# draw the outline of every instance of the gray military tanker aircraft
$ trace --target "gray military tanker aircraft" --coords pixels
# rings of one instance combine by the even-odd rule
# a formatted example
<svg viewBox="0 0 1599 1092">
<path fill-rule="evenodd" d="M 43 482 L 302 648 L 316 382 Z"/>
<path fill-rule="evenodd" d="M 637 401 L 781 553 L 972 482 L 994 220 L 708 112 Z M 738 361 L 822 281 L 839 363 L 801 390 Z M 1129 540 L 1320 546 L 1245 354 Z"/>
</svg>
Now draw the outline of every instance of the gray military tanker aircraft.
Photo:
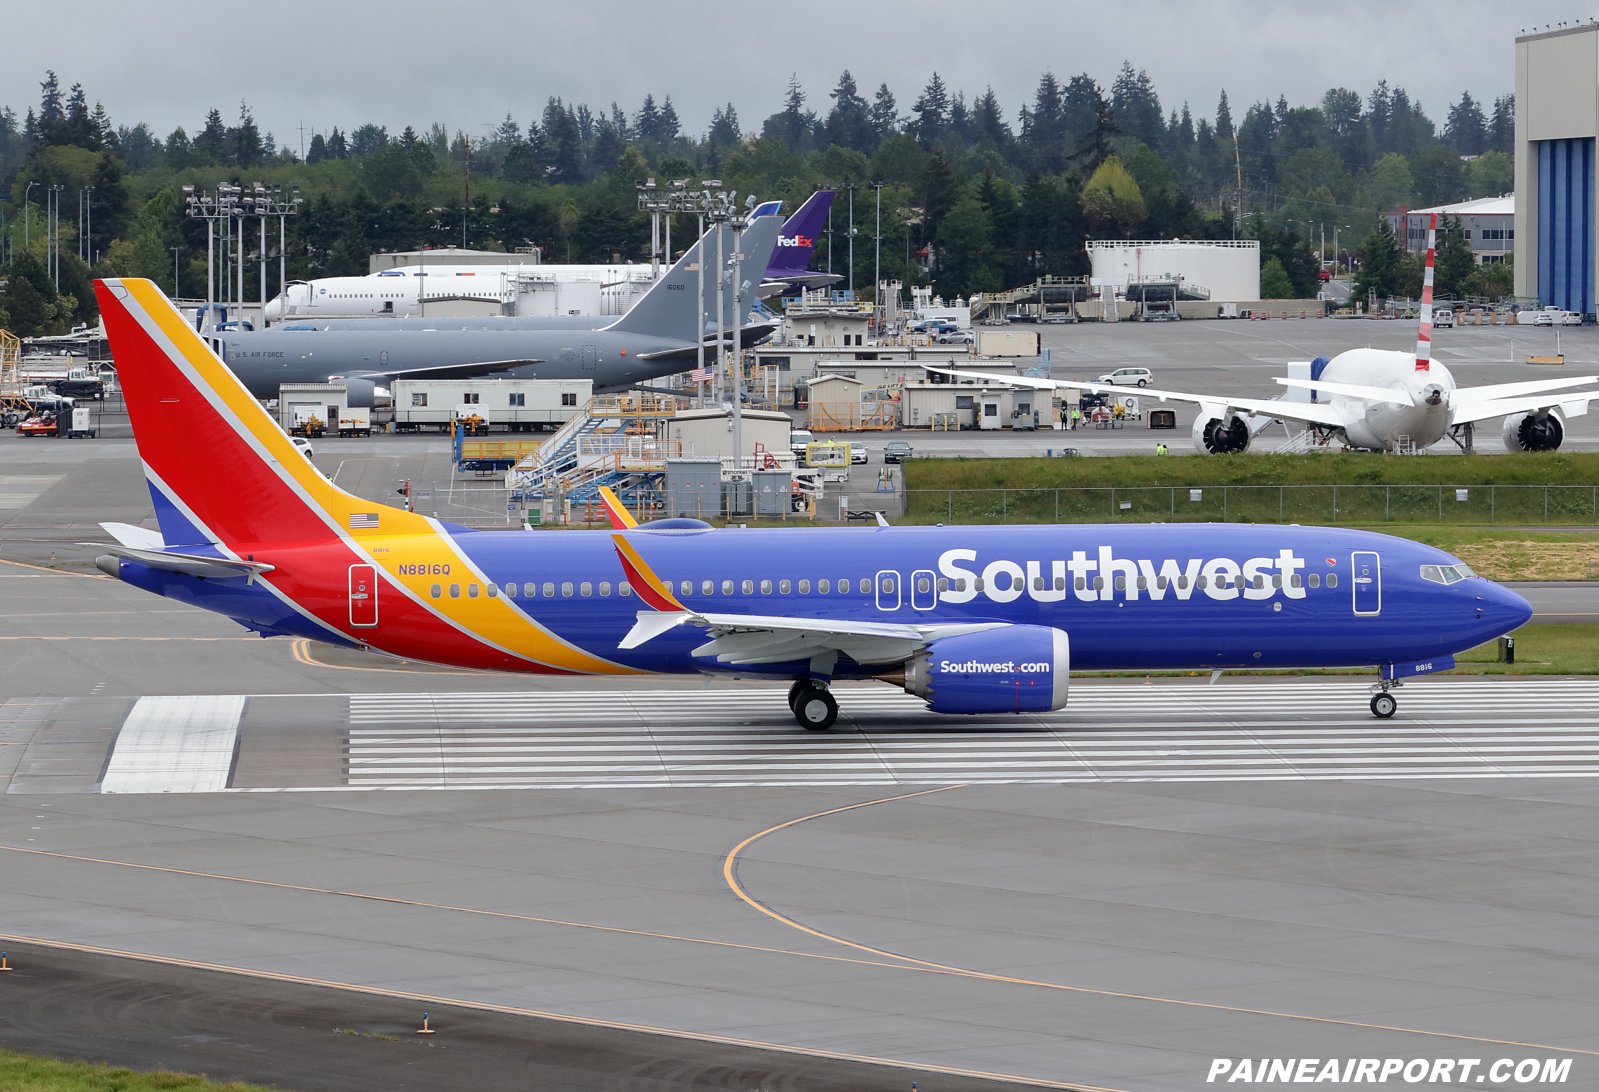
<svg viewBox="0 0 1599 1092">
<path fill-rule="evenodd" d="M 351 406 L 370 405 L 374 391 L 398 379 L 449 379 L 485 377 L 592 380 L 596 391 L 622 389 L 693 366 L 700 340 L 715 342 L 716 229 L 710 230 L 622 317 L 596 316 L 355 319 L 283 324 L 260 331 L 224 329 L 208 333 L 213 348 L 257 398 L 277 398 L 280 383 L 345 382 Z M 750 301 L 775 247 L 783 217 L 757 217 L 741 234 L 741 296 Z M 732 282 L 733 231 L 722 226 L 723 282 Z M 771 323 L 744 324 L 739 343 L 749 345 L 771 333 Z M 702 247 L 711 257 L 705 268 L 706 306 L 696 307 Z M 723 319 L 726 339 L 730 345 L 737 315 L 727 291 Z"/>
</svg>

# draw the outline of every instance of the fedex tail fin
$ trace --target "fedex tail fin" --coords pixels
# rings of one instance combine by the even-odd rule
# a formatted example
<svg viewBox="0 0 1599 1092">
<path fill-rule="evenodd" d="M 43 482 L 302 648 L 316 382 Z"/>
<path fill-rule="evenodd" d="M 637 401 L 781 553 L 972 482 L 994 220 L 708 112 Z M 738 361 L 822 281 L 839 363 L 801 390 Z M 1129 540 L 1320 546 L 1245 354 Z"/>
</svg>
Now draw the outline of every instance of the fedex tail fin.
<svg viewBox="0 0 1599 1092">
<path fill-rule="evenodd" d="M 236 556 L 261 543 L 302 543 L 429 530 L 424 517 L 356 498 L 330 483 L 305 456 L 151 281 L 126 277 L 95 282 L 96 293 L 166 548 L 196 553 Z"/>
<path fill-rule="evenodd" d="M 609 329 L 691 342 L 702 336 L 703 326 L 715 324 L 717 236 L 713 227 Z M 783 219 L 778 216 L 760 216 L 742 232 L 739 245 L 744 255 L 741 270 L 742 279 L 750 285 L 744 292 L 746 303 L 751 302 L 772 254 Z M 734 234 L 727 226 L 723 227 L 722 254 L 730 276 Z M 701 314 L 696 315 L 700 263 L 704 262 L 705 306 Z M 729 292 L 723 322 L 731 328 L 735 320 Z"/>
<path fill-rule="evenodd" d="M 835 195 L 835 191 L 826 189 L 815 192 L 783 225 L 765 276 L 769 281 L 806 271 Z"/>
</svg>

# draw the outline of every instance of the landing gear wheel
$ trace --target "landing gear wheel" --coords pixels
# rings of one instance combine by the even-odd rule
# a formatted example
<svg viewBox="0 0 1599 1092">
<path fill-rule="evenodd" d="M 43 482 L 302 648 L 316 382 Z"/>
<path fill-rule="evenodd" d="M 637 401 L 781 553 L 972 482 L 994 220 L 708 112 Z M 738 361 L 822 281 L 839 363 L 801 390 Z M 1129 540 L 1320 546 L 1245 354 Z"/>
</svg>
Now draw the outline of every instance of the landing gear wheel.
<svg viewBox="0 0 1599 1092">
<path fill-rule="evenodd" d="M 1386 719 L 1393 716 L 1397 708 L 1397 701 L 1393 696 L 1387 693 L 1380 693 L 1373 696 L 1370 703 L 1371 713 L 1380 718 Z"/>
<path fill-rule="evenodd" d="M 838 712 L 838 706 L 836 701 L 827 689 L 808 684 L 796 697 L 793 704 L 796 719 L 800 725 L 808 730 L 821 731 L 828 729 L 835 722 Z"/>
<path fill-rule="evenodd" d="M 791 711 L 794 710 L 796 700 L 801 692 L 811 687 L 811 682 L 807 679 L 801 679 L 794 682 L 787 694 L 787 701 Z"/>
</svg>

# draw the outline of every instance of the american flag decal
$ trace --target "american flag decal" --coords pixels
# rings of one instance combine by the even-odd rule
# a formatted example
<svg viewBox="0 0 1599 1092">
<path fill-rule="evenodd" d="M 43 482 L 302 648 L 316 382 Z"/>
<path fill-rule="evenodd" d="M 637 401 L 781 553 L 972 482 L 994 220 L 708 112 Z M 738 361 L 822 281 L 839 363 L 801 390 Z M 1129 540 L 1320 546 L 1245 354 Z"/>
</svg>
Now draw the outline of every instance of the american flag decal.
<svg viewBox="0 0 1599 1092">
<path fill-rule="evenodd" d="M 379 528 L 379 513 L 352 513 L 349 518 L 349 528 L 356 529 Z"/>
</svg>

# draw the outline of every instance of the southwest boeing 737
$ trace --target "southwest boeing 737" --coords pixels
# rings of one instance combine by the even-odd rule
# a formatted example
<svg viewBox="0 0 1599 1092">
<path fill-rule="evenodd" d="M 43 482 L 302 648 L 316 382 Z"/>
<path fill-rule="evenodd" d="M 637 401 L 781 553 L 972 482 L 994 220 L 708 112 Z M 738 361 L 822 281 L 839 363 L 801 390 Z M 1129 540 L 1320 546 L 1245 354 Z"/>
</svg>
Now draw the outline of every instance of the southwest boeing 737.
<svg viewBox="0 0 1599 1092">
<path fill-rule="evenodd" d="M 1453 655 L 1515 629 L 1532 615 L 1527 602 L 1431 546 L 1357 530 L 1288 526 L 1182 524 L 721 530 L 696 520 L 668 519 L 636 526 L 619 504 L 612 507 L 613 531 L 494 532 L 474 530 L 352 496 L 320 473 L 150 281 L 112 278 L 95 285 L 159 523 L 159 532 L 113 523 L 100 568 L 139 588 L 221 614 L 265 636 L 289 635 L 456 667 L 560 675 L 700 674 L 791 680 L 790 707 L 804 728 L 828 729 L 839 711 L 829 685 L 836 679 L 883 679 L 921 697 L 936 714 L 1036 713 L 1065 706 L 1070 670 L 1381 667 L 1371 709 L 1382 718 L 1395 713 L 1394 687 L 1404 678 L 1450 669 Z"/>
</svg>

